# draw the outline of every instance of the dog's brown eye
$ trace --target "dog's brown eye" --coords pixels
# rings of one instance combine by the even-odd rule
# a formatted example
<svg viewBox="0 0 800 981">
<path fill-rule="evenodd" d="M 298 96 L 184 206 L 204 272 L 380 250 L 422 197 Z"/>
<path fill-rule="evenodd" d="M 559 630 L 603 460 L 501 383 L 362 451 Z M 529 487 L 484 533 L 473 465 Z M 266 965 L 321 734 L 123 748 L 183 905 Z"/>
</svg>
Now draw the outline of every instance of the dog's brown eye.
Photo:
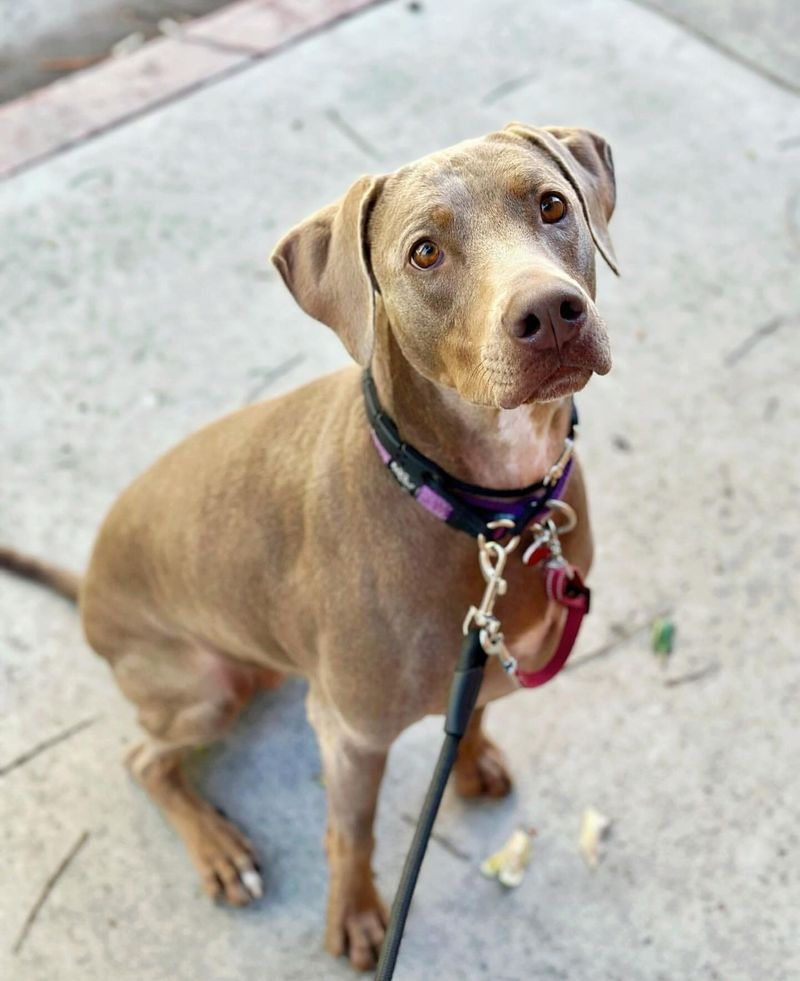
<svg viewBox="0 0 800 981">
<path fill-rule="evenodd" d="M 410 259 L 413 265 L 420 269 L 430 269 L 440 262 L 444 254 L 436 243 L 430 240 L 421 240 L 414 245 L 411 250 Z"/>
<path fill-rule="evenodd" d="M 543 195 L 540 202 L 540 211 L 542 218 L 545 223 L 554 223 L 560 221 L 564 216 L 566 212 L 566 203 L 559 195 L 551 192 Z"/>
</svg>

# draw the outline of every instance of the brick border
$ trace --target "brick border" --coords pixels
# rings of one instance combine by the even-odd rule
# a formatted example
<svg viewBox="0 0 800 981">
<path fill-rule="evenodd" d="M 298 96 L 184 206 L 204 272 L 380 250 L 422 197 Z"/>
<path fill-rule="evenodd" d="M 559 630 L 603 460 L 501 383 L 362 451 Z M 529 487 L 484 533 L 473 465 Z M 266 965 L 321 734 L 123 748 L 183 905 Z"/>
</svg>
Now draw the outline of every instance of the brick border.
<svg viewBox="0 0 800 981">
<path fill-rule="evenodd" d="M 154 39 L 132 54 L 102 62 L 0 106 L 0 179 L 6 178 L 192 90 L 246 67 L 292 42 L 370 6 L 380 0 L 239 0 L 211 14 L 190 22 L 174 36 Z"/>
</svg>

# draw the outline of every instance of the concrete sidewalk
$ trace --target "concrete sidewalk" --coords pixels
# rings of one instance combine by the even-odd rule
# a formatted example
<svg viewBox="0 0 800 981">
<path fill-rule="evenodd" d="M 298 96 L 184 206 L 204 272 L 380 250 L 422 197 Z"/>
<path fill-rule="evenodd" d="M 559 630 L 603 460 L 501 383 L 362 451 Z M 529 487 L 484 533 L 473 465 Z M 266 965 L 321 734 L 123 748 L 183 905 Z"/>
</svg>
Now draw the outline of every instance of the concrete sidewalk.
<svg viewBox="0 0 800 981">
<path fill-rule="evenodd" d="M 123 486 L 175 440 L 228 409 L 284 389 L 347 361 L 335 337 L 298 311 L 265 258 L 282 229 L 338 195 L 353 179 L 514 120 L 590 125 L 609 137 L 617 165 L 620 205 L 611 227 L 624 276 L 600 273 L 600 307 L 612 328 L 616 368 L 581 395 L 583 461 L 588 469 L 597 542 L 594 609 L 571 670 L 540 692 L 519 694 L 491 708 L 490 726 L 511 760 L 517 792 L 503 803 L 468 806 L 448 794 L 428 855 L 396 976 L 399 981 L 791 979 L 800 976 L 798 842 L 798 465 L 800 284 L 800 110 L 797 95 L 630 0 L 568 0 L 556 5 L 451 0 L 434 4 L 384 3 L 0 183 L 0 416 L 3 420 L 0 540 L 81 568 L 104 510 Z M 322 952 L 324 796 L 299 682 L 259 701 L 228 740 L 195 760 L 195 778 L 254 838 L 268 871 L 268 895 L 251 911 L 227 911 L 208 905 L 175 838 L 118 763 L 135 730 L 132 711 L 82 640 L 74 610 L 46 593 L 6 577 L 0 583 L 0 826 L 5 874 L 0 892 L 0 977 L 23 981 L 217 981 L 244 977 L 286 981 L 331 981 L 353 975 Z M 438 747 L 441 720 L 430 719 L 407 732 L 393 750 L 377 821 L 379 883 L 391 897 Z M 534 859 L 522 887 L 508 895 L 480 877 L 476 865 L 520 823 L 538 827 Z M 615 822 L 598 870 L 588 871 L 575 849 L 580 812 L 592 804 Z M 665 675 L 648 652 L 648 622 L 667 608 L 678 625 L 678 647 Z M 84 831 L 88 838 L 50 893 L 17 954 L 11 950 L 44 884 Z M 13 768 L 41 741 L 69 735 Z"/>
</svg>

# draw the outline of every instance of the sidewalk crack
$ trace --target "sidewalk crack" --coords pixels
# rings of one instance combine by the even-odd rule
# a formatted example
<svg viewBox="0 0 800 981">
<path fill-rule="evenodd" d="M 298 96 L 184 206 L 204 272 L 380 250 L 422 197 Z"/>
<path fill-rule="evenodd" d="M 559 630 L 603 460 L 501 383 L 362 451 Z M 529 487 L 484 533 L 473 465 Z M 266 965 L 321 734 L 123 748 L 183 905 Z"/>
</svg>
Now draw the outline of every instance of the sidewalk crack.
<svg viewBox="0 0 800 981">
<path fill-rule="evenodd" d="M 686 20 L 678 14 L 666 11 L 654 5 L 648 0 L 629 0 L 635 5 L 675 25 L 696 39 L 704 43 L 709 47 L 745 68 L 778 86 L 791 94 L 800 95 L 800 85 L 776 72 L 769 69 L 754 59 L 726 44 L 721 43 L 719 39 Z"/>
<path fill-rule="evenodd" d="M 325 111 L 325 115 L 332 124 L 358 149 L 375 160 L 380 160 L 380 155 L 375 147 L 347 122 L 335 108 L 330 108 Z"/>
</svg>

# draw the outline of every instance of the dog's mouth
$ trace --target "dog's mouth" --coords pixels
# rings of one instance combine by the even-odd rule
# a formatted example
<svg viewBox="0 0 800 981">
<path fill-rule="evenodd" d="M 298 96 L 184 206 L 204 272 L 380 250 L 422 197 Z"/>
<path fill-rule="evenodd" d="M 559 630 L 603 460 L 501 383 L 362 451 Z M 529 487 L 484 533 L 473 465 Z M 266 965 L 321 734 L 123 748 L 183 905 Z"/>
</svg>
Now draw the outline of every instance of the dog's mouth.
<svg viewBox="0 0 800 981">
<path fill-rule="evenodd" d="M 543 403 L 562 399 L 583 389 L 594 373 L 605 375 L 610 369 L 610 357 L 606 360 L 593 360 L 594 363 L 558 363 L 542 376 L 532 379 L 523 375 L 519 384 L 504 389 L 497 396 L 497 405 L 504 409 L 511 409 L 523 404 Z"/>
<path fill-rule="evenodd" d="M 580 336 L 559 351 L 559 363 L 541 380 L 536 381 L 525 402 L 545 402 L 560 399 L 575 393 L 584 388 L 593 374 L 604 375 L 610 371 L 612 362 L 610 346 L 604 324 L 599 320 L 592 330 L 583 331 Z"/>
<path fill-rule="evenodd" d="M 525 401 L 525 404 L 540 403 L 559 400 L 575 393 L 584 388 L 592 376 L 593 370 L 589 368 L 570 365 L 561 365 L 540 384 L 535 389 Z"/>
</svg>

